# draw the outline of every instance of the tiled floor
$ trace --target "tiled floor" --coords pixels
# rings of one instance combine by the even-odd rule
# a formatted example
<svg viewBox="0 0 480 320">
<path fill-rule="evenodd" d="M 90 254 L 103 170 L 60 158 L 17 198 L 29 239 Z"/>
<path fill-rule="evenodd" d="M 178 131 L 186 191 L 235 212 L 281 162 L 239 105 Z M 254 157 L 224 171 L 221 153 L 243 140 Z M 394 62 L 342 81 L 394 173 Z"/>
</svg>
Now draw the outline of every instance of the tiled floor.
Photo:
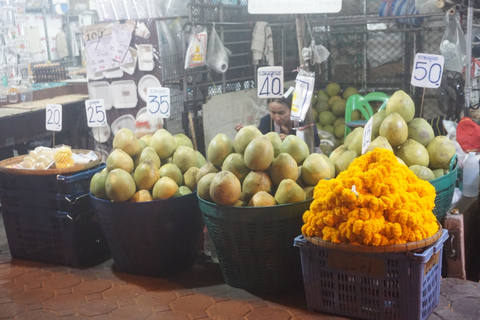
<svg viewBox="0 0 480 320">
<path fill-rule="evenodd" d="M 2 222 L 0 228 L 0 319 L 24 319 L 41 320 L 62 318 L 66 320 L 81 319 L 105 320 L 110 319 L 164 319 L 233 319 L 260 320 L 269 319 L 276 320 L 339 319 L 343 318 L 306 311 L 305 298 L 302 290 L 285 295 L 255 295 L 241 289 L 233 288 L 225 284 L 218 265 L 201 255 L 195 265 L 166 279 L 154 278 L 117 273 L 112 270 L 113 263 L 111 259 L 99 265 L 84 269 L 67 267 L 11 258 Z M 445 278 L 442 282 L 442 292 L 439 305 L 428 320 L 453 319 L 480 319 L 480 309 L 479 304 L 480 290 L 477 283 Z"/>
</svg>

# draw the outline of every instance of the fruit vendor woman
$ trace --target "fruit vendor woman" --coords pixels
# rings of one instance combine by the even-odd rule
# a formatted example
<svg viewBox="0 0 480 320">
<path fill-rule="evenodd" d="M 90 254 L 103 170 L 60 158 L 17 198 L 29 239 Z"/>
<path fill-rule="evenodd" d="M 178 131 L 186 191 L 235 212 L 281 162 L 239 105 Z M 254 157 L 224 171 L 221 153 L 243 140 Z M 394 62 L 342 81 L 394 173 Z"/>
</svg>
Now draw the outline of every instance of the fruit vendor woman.
<svg viewBox="0 0 480 320">
<path fill-rule="evenodd" d="M 286 136 L 290 134 L 296 135 L 296 128 L 293 127 L 293 122 L 290 118 L 291 114 L 291 106 L 292 105 L 291 96 L 285 98 L 273 98 L 267 100 L 268 106 L 270 113 L 261 118 L 258 128 L 263 134 L 270 132 L 277 132 L 282 140 L 283 141 Z M 315 147 L 320 147 L 320 140 L 316 126 L 313 124 L 314 132 Z M 235 129 L 237 132 L 244 126 L 240 124 L 236 124 Z"/>
</svg>

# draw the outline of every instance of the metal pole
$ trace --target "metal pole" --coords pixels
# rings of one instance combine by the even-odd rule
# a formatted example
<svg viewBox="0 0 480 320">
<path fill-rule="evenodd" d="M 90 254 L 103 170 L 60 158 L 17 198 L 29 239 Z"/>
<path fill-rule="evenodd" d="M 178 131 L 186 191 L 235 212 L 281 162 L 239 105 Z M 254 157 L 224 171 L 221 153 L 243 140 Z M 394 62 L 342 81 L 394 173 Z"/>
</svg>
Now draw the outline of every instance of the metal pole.
<svg viewBox="0 0 480 320">
<path fill-rule="evenodd" d="M 465 99 L 465 105 L 464 116 L 469 116 L 469 112 L 470 106 L 471 101 L 470 101 L 472 90 L 471 67 L 471 61 L 472 39 L 473 17 L 473 1 L 469 0 L 468 3 L 467 19 L 466 52 L 466 68 L 464 93 Z"/>
</svg>

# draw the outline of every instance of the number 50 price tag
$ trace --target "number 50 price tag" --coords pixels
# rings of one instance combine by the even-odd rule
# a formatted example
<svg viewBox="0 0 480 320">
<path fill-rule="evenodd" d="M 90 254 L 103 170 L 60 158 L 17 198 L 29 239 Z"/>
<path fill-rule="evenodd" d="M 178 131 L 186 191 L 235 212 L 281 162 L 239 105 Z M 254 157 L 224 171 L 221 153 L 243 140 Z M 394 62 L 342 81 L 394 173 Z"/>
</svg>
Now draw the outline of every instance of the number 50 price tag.
<svg viewBox="0 0 480 320">
<path fill-rule="evenodd" d="M 147 109 L 148 113 L 154 116 L 162 118 L 170 118 L 170 89 L 163 87 L 150 87 L 146 89 L 148 98 L 147 103 Z"/>
<path fill-rule="evenodd" d="M 412 73 L 411 83 L 413 86 L 427 88 L 436 88 L 440 87 L 443 70 L 444 62 L 444 57 L 440 55 L 427 54 L 423 53 L 417 53 L 415 56 L 413 68 Z"/>
<path fill-rule="evenodd" d="M 46 107 L 46 130 L 53 131 L 61 131 L 62 129 L 62 105 L 56 104 L 47 104 Z"/>
</svg>

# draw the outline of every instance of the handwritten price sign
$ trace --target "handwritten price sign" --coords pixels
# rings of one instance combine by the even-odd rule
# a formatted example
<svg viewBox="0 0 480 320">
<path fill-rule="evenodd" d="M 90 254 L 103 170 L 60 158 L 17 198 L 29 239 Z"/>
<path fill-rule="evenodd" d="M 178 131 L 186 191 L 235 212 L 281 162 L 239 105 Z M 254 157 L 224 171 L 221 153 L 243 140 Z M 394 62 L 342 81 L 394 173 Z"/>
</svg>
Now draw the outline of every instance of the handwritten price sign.
<svg viewBox="0 0 480 320">
<path fill-rule="evenodd" d="M 47 104 L 46 107 L 46 130 L 53 131 L 61 131 L 62 129 L 62 105 L 56 104 Z"/>
<path fill-rule="evenodd" d="M 170 118 L 170 89 L 163 87 L 148 87 L 147 90 L 148 101 L 147 104 L 147 109 L 148 113 L 155 117 L 166 118 Z"/>
<path fill-rule="evenodd" d="M 440 87 L 443 70 L 444 62 L 444 57 L 440 55 L 427 54 L 423 53 L 417 53 L 415 57 L 412 73 L 411 83 L 413 86 L 427 88 L 436 88 Z"/>
<path fill-rule="evenodd" d="M 283 97 L 284 87 L 284 72 L 283 67 L 276 66 L 274 67 L 264 67 L 258 68 L 257 73 L 258 85 L 257 90 L 257 94 L 259 98 L 279 98 Z"/>
<path fill-rule="evenodd" d="M 365 154 L 371 141 L 372 127 L 373 121 L 373 117 L 369 119 L 364 128 L 363 137 L 362 150 L 362 154 Z"/>
<path fill-rule="evenodd" d="M 98 99 L 96 100 L 85 100 L 85 104 L 87 119 L 87 123 L 89 127 L 101 127 L 107 125 L 107 120 L 105 108 L 103 99 Z"/>
</svg>

